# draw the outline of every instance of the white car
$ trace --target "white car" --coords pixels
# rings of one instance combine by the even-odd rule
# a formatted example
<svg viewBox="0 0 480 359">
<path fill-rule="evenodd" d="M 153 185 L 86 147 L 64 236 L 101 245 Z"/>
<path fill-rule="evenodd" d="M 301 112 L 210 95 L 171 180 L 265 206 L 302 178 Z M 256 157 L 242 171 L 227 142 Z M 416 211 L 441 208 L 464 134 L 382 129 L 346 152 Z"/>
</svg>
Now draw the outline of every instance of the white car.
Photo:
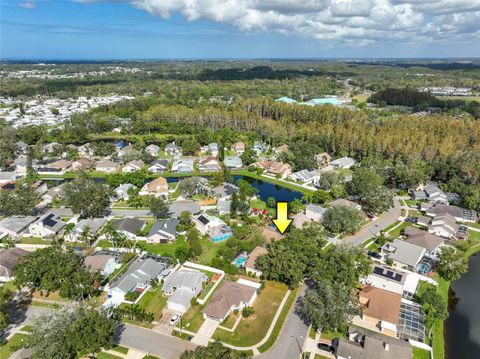
<svg viewBox="0 0 480 359">
<path fill-rule="evenodd" d="M 176 313 L 171 317 L 170 321 L 170 325 L 174 326 L 178 323 L 180 319 L 180 315 L 179 313 Z"/>
</svg>

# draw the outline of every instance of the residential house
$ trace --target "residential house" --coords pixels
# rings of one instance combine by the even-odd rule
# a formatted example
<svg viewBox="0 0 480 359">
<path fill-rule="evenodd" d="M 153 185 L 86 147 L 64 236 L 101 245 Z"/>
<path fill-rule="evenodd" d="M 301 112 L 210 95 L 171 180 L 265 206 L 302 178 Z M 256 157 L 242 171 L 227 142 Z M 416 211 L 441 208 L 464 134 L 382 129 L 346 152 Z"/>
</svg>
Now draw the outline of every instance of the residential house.
<svg viewBox="0 0 480 359">
<path fill-rule="evenodd" d="M 432 184 L 431 184 L 424 187 L 424 190 L 426 194 L 428 201 L 434 203 L 448 204 L 448 200 L 446 195 L 441 189 L 436 186 Z"/>
<path fill-rule="evenodd" d="M 257 162 L 253 165 L 256 167 L 261 168 L 267 173 L 273 175 L 278 175 L 282 177 L 289 176 L 292 172 L 292 167 L 288 164 L 281 163 L 281 162 L 265 160 L 262 160 Z"/>
<path fill-rule="evenodd" d="M 60 196 L 62 192 L 65 185 L 65 183 L 62 184 L 51 188 L 42 196 L 42 200 L 44 204 L 48 204 L 52 202 L 52 201 Z"/>
<path fill-rule="evenodd" d="M 448 214 L 455 218 L 455 221 L 464 222 L 476 222 L 478 218 L 476 211 L 469 210 L 456 206 L 440 204 L 435 204 L 433 205 L 429 203 L 425 203 L 421 205 L 421 210 L 425 212 L 427 216 L 433 217 L 442 216 Z"/>
<path fill-rule="evenodd" d="M 243 163 L 240 157 L 236 156 L 229 156 L 224 158 L 224 164 L 227 168 L 234 169 L 242 168 L 243 167 Z"/>
<path fill-rule="evenodd" d="M 29 252 L 19 248 L 13 247 L 0 251 L 0 282 L 7 282 L 14 279 L 13 269 L 19 260 L 23 257 L 29 254 Z"/>
<path fill-rule="evenodd" d="M 17 173 L 15 172 L 0 172 L 0 184 L 6 183 L 15 182 L 17 178 Z"/>
<path fill-rule="evenodd" d="M 239 280 L 237 283 L 229 280 L 225 280 L 214 293 L 210 300 L 203 310 L 204 317 L 220 322 L 221 322 L 231 313 L 235 310 L 241 310 L 245 307 L 251 307 L 256 298 L 258 287 L 257 288 L 256 283 L 244 280 Z"/>
<path fill-rule="evenodd" d="M 228 200 L 219 200 L 217 203 L 217 207 L 218 213 L 219 215 L 223 215 L 230 214 L 231 210 L 231 205 L 232 201 Z"/>
<path fill-rule="evenodd" d="M 318 171 L 312 170 L 313 171 L 307 170 L 302 170 L 297 172 L 296 172 L 289 175 L 288 177 L 293 180 L 299 182 L 306 184 L 315 184 L 319 181 L 320 177 L 320 173 Z"/>
<path fill-rule="evenodd" d="M 154 223 L 147 237 L 147 243 L 170 243 L 176 240 L 177 234 L 177 228 L 180 222 L 177 218 L 171 218 L 164 220 L 158 221 Z"/>
<path fill-rule="evenodd" d="M 315 221 L 321 221 L 326 210 L 326 209 L 318 205 L 312 204 L 308 204 L 305 209 L 305 214 L 308 219 Z"/>
<path fill-rule="evenodd" d="M 29 147 L 29 145 L 24 142 L 20 141 L 17 141 L 16 144 L 17 151 L 16 152 L 17 154 L 21 154 L 26 155 L 28 151 Z"/>
<path fill-rule="evenodd" d="M 214 157 L 218 156 L 219 151 L 219 147 L 217 143 L 209 143 L 207 147 L 207 151 L 210 155 Z"/>
<path fill-rule="evenodd" d="M 107 221 L 107 218 L 86 218 L 88 219 L 83 219 L 78 222 L 75 226 L 72 231 L 69 232 L 66 236 L 66 241 L 77 242 L 85 240 L 84 235 L 88 236 L 87 240 L 92 240 L 96 238 L 99 234 L 100 230 Z"/>
<path fill-rule="evenodd" d="M 274 101 L 279 102 L 280 102 L 288 104 L 297 104 L 299 103 L 295 100 L 288 97 L 283 97 L 279 98 Z"/>
<path fill-rule="evenodd" d="M 94 156 L 94 151 L 92 148 L 90 143 L 86 143 L 86 144 L 79 146 L 77 149 L 79 156 L 84 157 L 90 158 L 90 157 Z"/>
<path fill-rule="evenodd" d="M 108 160 L 103 160 L 96 163 L 96 171 L 100 172 L 109 173 L 117 172 L 119 168 L 119 164 L 115 162 Z"/>
<path fill-rule="evenodd" d="M 406 238 L 406 242 L 413 244 L 426 250 L 425 255 L 435 258 L 440 249 L 444 244 L 444 238 L 438 236 L 411 226 L 407 226 L 404 231 L 404 234 Z"/>
<path fill-rule="evenodd" d="M 193 215 L 198 214 L 201 210 L 201 208 L 199 204 L 193 201 L 189 200 L 177 200 L 170 204 L 169 209 L 169 215 L 173 218 L 179 218 L 180 214 L 183 212 L 188 212 L 192 214 Z"/>
<path fill-rule="evenodd" d="M 37 217 L 29 216 L 14 216 L 10 217 L 3 218 L 0 222 L 0 234 L 4 233 L 13 238 L 19 237 L 22 233 L 28 229 L 31 224 L 37 220 Z"/>
<path fill-rule="evenodd" d="M 242 155 L 245 151 L 246 147 L 244 142 L 237 142 L 233 144 L 232 143 L 231 150 L 234 152 L 238 155 Z"/>
<path fill-rule="evenodd" d="M 258 156 L 267 151 L 268 150 L 268 146 L 264 143 L 259 141 L 255 141 L 252 149 L 256 154 Z"/>
<path fill-rule="evenodd" d="M 385 258 L 389 258 L 393 260 L 394 264 L 401 267 L 406 267 L 407 269 L 414 270 L 420 262 L 426 253 L 426 249 L 409 242 L 398 239 L 395 239 L 393 242 L 384 244 L 381 248 L 381 253 Z"/>
<path fill-rule="evenodd" d="M 165 148 L 165 152 L 169 155 L 174 156 L 181 156 L 182 152 L 182 148 L 174 143 L 174 142 L 167 144 Z"/>
<path fill-rule="evenodd" d="M 238 193 L 239 189 L 236 185 L 229 183 L 224 182 L 219 186 L 212 188 L 212 193 L 214 197 L 220 200 L 224 199 L 223 200 L 231 198 L 234 192 Z"/>
<path fill-rule="evenodd" d="M 256 263 L 257 258 L 268 253 L 268 251 L 263 247 L 257 246 L 248 256 L 248 258 L 245 264 L 245 269 L 248 274 L 253 274 L 257 277 L 261 277 L 262 273 L 262 271 L 261 270 L 257 268 Z"/>
<path fill-rule="evenodd" d="M 330 162 L 330 166 L 331 165 L 337 168 L 345 169 L 349 169 L 355 164 L 355 160 L 352 158 L 347 157 L 344 157 L 340 158 Z"/>
<path fill-rule="evenodd" d="M 326 167 L 330 163 L 331 157 L 328 153 L 324 152 L 315 155 L 314 158 L 317 164 L 317 167 L 320 168 Z"/>
<path fill-rule="evenodd" d="M 370 331 L 364 333 L 355 328 L 349 328 L 349 340 L 341 338 L 338 341 L 334 343 L 335 353 L 335 358 L 340 359 L 412 359 L 412 345 L 406 341 L 401 340 L 375 332 Z"/>
<path fill-rule="evenodd" d="M 150 144 L 152 145 L 148 145 L 144 150 L 145 152 L 154 157 L 158 156 L 159 153 L 161 149 L 160 148 L 160 147 L 154 144 Z"/>
<path fill-rule="evenodd" d="M 356 209 L 360 211 L 361 211 L 361 205 L 358 204 L 354 202 L 344 199 L 339 198 L 334 200 L 329 203 L 329 207 L 340 206 L 348 207 Z"/>
<path fill-rule="evenodd" d="M 71 161 L 61 159 L 50 163 L 36 165 L 36 169 L 39 174 L 60 174 L 58 175 L 64 174 L 71 169 L 72 165 Z"/>
<path fill-rule="evenodd" d="M 180 159 L 173 162 L 171 172 L 174 173 L 192 173 L 194 170 L 194 160 L 192 159 Z"/>
<path fill-rule="evenodd" d="M 117 266 L 116 260 L 114 256 L 108 255 L 91 255 L 85 257 L 83 262 L 84 266 L 96 271 L 101 272 L 102 276 L 107 277 L 111 275 L 115 270 Z"/>
<path fill-rule="evenodd" d="M 46 238 L 50 236 L 55 236 L 59 235 L 61 231 L 62 231 L 66 224 L 60 217 L 52 213 L 47 213 L 41 217 L 34 223 L 30 224 L 29 229 L 30 236 L 35 237 Z"/>
<path fill-rule="evenodd" d="M 48 188 L 47 184 L 43 181 L 39 180 L 39 181 L 34 182 L 31 186 L 34 191 L 37 195 L 42 195 L 48 191 Z"/>
<path fill-rule="evenodd" d="M 115 200 L 125 200 L 125 201 L 129 199 L 129 191 L 133 191 L 137 189 L 138 188 L 134 185 L 129 183 L 125 183 L 117 187 L 114 191 L 114 196 Z"/>
<path fill-rule="evenodd" d="M 166 159 L 160 159 L 152 162 L 153 163 L 149 166 L 148 171 L 154 173 L 162 173 L 168 170 L 168 160 Z"/>
<path fill-rule="evenodd" d="M 143 186 L 139 193 L 141 195 L 152 195 L 156 197 L 159 197 L 168 198 L 169 192 L 168 184 L 166 179 L 162 177 L 159 177 L 155 179 L 148 183 Z"/>
<path fill-rule="evenodd" d="M 77 160 L 72 163 L 72 168 L 74 171 L 83 170 L 83 171 L 88 170 L 93 167 L 94 163 L 93 161 L 86 157 L 83 157 Z"/>
<path fill-rule="evenodd" d="M 217 217 L 211 216 L 206 213 L 192 216 L 192 220 L 195 226 L 203 235 L 207 234 L 211 240 L 215 243 L 226 240 L 231 237 L 233 233 L 230 227 L 225 224 L 222 220 Z"/>
<path fill-rule="evenodd" d="M 142 160 L 133 160 L 129 162 L 122 168 L 122 172 L 127 173 L 137 172 L 143 168 L 145 164 Z"/>
<path fill-rule="evenodd" d="M 431 219 L 430 217 L 420 215 L 420 216 L 417 217 L 417 225 L 425 227 L 428 227 L 430 225 Z"/>
<path fill-rule="evenodd" d="M 18 177 L 21 177 L 26 176 L 27 172 L 27 157 L 22 155 L 22 156 L 17 157 L 14 162 L 15 168 L 15 172 Z"/>
<path fill-rule="evenodd" d="M 143 221 L 136 218 L 130 217 L 123 217 L 125 218 L 113 220 L 112 223 L 113 227 L 119 232 L 127 236 L 128 239 L 133 240 L 137 240 L 140 235 L 139 234 L 146 226 L 146 222 Z"/>
<path fill-rule="evenodd" d="M 403 271 L 383 265 L 377 264 L 373 268 L 372 273 L 365 278 L 361 278 L 361 282 L 372 286 L 378 288 L 402 295 L 403 298 L 412 299 L 419 285 L 419 276 L 413 273 Z"/>
<path fill-rule="evenodd" d="M 459 229 L 459 225 L 456 222 L 455 218 L 451 214 L 446 213 L 446 214 L 434 217 L 431 221 L 428 227 L 429 232 L 441 237 L 448 238 L 455 238 Z"/>
<path fill-rule="evenodd" d="M 151 258 L 140 258 L 133 263 L 128 269 L 127 271 L 116 283 L 109 291 L 107 296 L 107 300 L 103 306 L 106 307 L 116 307 L 125 300 L 125 295 L 130 292 L 138 290 L 142 292 L 148 288 L 153 278 L 154 279 L 160 279 L 163 272 L 169 267 L 164 262 L 158 261 Z"/>
<path fill-rule="evenodd" d="M 396 338 L 397 336 L 397 330 L 400 314 L 401 301 L 402 295 L 368 285 L 364 285 L 359 292 L 359 300 L 361 307 L 361 316 L 353 318 L 353 323 L 358 326 Z"/>
<path fill-rule="evenodd" d="M 220 164 L 217 158 L 211 156 L 206 158 L 202 159 L 198 162 L 198 170 L 202 172 L 215 172 L 219 170 L 220 168 Z"/>
<path fill-rule="evenodd" d="M 287 152 L 289 150 L 289 146 L 287 144 L 283 144 L 279 146 L 274 149 L 274 153 L 277 155 L 282 154 L 280 153 Z"/>
<path fill-rule="evenodd" d="M 202 272 L 195 270 L 182 268 L 170 274 L 165 280 L 162 289 L 163 293 L 168 296 L 167 305 L 168 309 L 181 313 L 185 313 L 189 309 L 192 299 L 200 294 L 203 289 L 204 283 L 208 282 L 208 276 Z"/>
<path fill-rule="evenodd" d="M 137 152 L 134 147 L 133 145 L 129 145 L 124 147 L 120 149 L 119 149 L 118 153 L 118 157 L 121 158 L 125 157 L 129 155 L 135 154 Z"/>
<path fill-rule="evenodd" d="M 62 146 L 60 144 L 56 142 L 51 142 L 53 143 L 44 144 L 42 147 L 43 152 L 47 153 L 49 154 L 54 152 L 59 148 Z"/>
</svg>

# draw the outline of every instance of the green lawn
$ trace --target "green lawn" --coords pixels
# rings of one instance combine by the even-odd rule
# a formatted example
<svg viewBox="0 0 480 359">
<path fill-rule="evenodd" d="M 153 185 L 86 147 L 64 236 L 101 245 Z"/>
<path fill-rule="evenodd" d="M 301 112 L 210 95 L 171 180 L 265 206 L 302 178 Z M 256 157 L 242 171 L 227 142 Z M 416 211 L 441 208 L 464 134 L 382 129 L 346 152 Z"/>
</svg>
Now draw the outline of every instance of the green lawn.
<svg viewBox="0 0 480 359">
<path fill-rule="evenodd" d="M 430 353 L 429 351 L 414 347 L 412 347 L 413 351 L 413 359 L 429 359 L 430 357 Z"/>
<path fill-rule="evenodd" d="M 407 222 L 402 222 L 398 227 L 394 229 L 390 232 L 387 234 L 393 238 L 396 238 L 400 236 L 401 231 L 407 227 L 412 225 L 411 223 Z"/>
<path fill-rule="evenodd" d="M 162 309 L 166 306 L 167 298 L 162 295 L 161 286 L 158 286 L 155 291 L 148 290 L 143 296 L 138 303 L 139 306 L 143 308 L 148 312 L 154 313 L 156 321 L 160 320 L 162 316 Z"/>
<path fill-rule="evenodd" d="M 266 334 L 276 312 L 288 288 L 284 284 L 268 281 L 255 301 L 253 305 L 255 312 L 251 317 L 242 319 L 233 333 L 221 329 L 217 329 L 213 336 L 214 339 L 230 344 L 242 347 L 253 345 L 259 342 Z"/>
<path fill-rule="evenodd" d="M 331 340 L 337 337 L 340 338 L 346 338 L 346 334 L 342 332 L 332 331 L 326 331 L 321 333 L 321 338 L 327 340 Z"/>
<path fill-rule="evenodd" d="M 468 222 L 465 224 L 470 227 L 476 228 L 480 230 L 480 223 L 476 223 Z"/>
<path fill-rule="evenodd" d="M 291 292 L 280 315 L 270 336 L 268 340 L 261 346 L 257 349 L 261 352 L 266 352 L 275 342 L 282 328 L 287 316 L 295 301 L 298 292 L 300 288 L 297 288 Z"/>
<path fill-rule="evenodd" d="M 182 323 L 182 328 L 193 332 L 197 332 L 205 320 L 201 311 L 203 308 L 203 306 L 196 304 L 198 305 L 191 306 L 189 310 L 182 316 L 181 325 Z"/>
<path fill-rule="evenodd" d="M 176 249 L 180 246 L 186 245 L 186 240 L 184 236 L 179 236 L 177 240 L 172 243 L 168 244 L 152 244 L 144 243 L 144 247 L 146 251 L 147 251 L 154 254 L 166 256 L 174 256 Z"/>
<path fill-rule="evenodd" d="M 0 358 L 9 358 L 14 352 L 20 348 L 22 344 L 24 339 L 28 336 L 25 334 L 15 333 L 10 339 L 7 343 L 1 346 L 0 347 Z"/>
<path fill-rule="evenodd" d="M 196 262 L 203 265 L 208 265 L 210 264 L 212 259 L 216 257 L 218 250 L 226 245 L 226 241 L 225 241 L 218 243 L 214 243 L 211 241 L 207 239 L 203 239 L 201 240 L 202 248 L 202 254 L 197 258 Z"/>
<path fill-rule="evenodd" d="M 392 224 L 384 229 L 385 234 L 387 232 L 401 222 L 402 221 L 398 221 L 398 220 Z"/>
<path fill-rule="evenodd" d="M 21 237 L 18 243 L 25 244 L 41 244 L 46 245 L 51 244 L 51 241 L 37 237 Z"/>
<path fill-rule="evenodd" d="M 109 353 L 104 352 L 101 352 L 97 353 L 97 359 L 121 359 L 122 357 L 114 355 Z"/>
<path fill-rule="evenodd" d="M 127 354 L 129 350 L 129 348 L 118 345 L 113 345 L 112 350 L 123 354 Z"/>
</svg>

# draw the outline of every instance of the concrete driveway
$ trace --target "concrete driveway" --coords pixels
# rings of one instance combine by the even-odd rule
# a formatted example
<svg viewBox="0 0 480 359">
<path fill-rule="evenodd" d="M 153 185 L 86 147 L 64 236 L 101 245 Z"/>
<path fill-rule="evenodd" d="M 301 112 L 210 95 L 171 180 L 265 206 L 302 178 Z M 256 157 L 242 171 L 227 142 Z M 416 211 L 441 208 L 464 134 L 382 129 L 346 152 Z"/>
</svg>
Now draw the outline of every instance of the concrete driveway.
<svg viewBox="0 0 480 359">
<path fill-rule="evenodd" d="M 167 334 L 171 334 L 174 328 L 174 326 L 170 325 L 170 320 L 172 317 L 176 312 L 172 310 L 165 308 L 164 308 L 162 312 L 162 316 L 160 320 L 156 326 L 152 329 L 160 333 Z"/>
<path fill-rule="evenodd" d="M 198 345 L 207 346 L 210 340 L 220 323 L 218 321 L 212 320 L 207 318 L 197 332 L 197 334 L 193 337 L 192 342 Z"/>
</svg>

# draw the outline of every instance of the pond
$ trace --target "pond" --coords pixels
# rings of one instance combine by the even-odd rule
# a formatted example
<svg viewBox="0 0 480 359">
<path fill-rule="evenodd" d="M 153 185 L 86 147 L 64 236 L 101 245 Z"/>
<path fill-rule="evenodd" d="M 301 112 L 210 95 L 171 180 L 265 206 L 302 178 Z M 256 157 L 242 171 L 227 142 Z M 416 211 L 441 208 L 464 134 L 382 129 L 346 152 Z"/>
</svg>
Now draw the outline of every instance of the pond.
<svg viewBox="0 0 480 359">
<path fill-rule="evenodd" d="M 259 179 L 255 179 L 247 176 L 241 176 L 237 175 L 233 177 L 235 183 L 239 179 L 243 179 L 259 190 L 257 195 L 262 201 L 266 202 L 269 197 L 273 197 L 277 201 L 283 201 L 290 202 L 295 199 L 301 199 L 304 195 L 300 192 L 296 191 L 268 182 Z M 173 183 L 177 182 L 183 178 L 175 177 L 166 177 L 168 183 Z M 93 178 L 94 182 L 101 183 L 105 182 L 105 178 Z M 62 181 L 61 179 L 58 181 Z"/>
<path fill-rule="evenodd" d="M 480 296 L 480 253 L 471 256 L 469 260 L 469 270 L 458 280 L 452 283 L 449 295 L 449 316 L 445 322 L 444 330 L 446 358 L 453 359 L 467 359 L 480 357 L 480 312 L 479 308 Z"/>
</svg>

